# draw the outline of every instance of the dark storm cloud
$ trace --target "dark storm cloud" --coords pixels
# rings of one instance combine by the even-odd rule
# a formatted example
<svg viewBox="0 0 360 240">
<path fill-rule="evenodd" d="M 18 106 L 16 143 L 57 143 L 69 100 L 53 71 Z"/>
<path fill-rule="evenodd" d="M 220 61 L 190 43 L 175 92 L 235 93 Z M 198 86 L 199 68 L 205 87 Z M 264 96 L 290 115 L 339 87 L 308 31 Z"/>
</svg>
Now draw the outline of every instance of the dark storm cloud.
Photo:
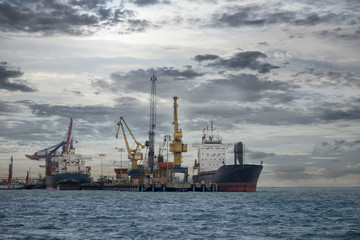
<svg viewBox="0 0 360 240">
<path fill-rule="evenodd" d="M 31 84 L 24 80 L 17 79 L 25 74 L 21 71 L 19 67 L 16 67 L 10 66 L 5 62 L 1 62 L 0 65 L 0 89 L 11 91 L 32 92 L 36 91 L 36 89 L 35 88 L 31 86 Z M 9 80 L 15 78 L 17 80 Z"/>
<path fill-rule="evenodd" d="M 239 52 L 235 54 L 231 57 L 226 59 L 227 58 L 214 57 L 217 55 L 199 55 L 195 56 L 195 60 L 199 61 L 199 59 L 213 60 L 213 62 L 207 64 L 208 67 L 221 67 L 231 69 L 242 69 L 247 68 L 252 70 L 256 70 L 260 73 L 267 73 L 274 69 L 279 67 L 271 64 L 258 61 L 259 58 L 264 58 L 268 57 L 263 53 L 258 51 L 249 51 L 245 52 Z"/>
<path fill-rule="evenodd" d="M 145 6 L 161 4 L 169 4 L 172 2 L 169 0 L 131 0 L 129 1 L 137 5 L 138 6 Z"/>
<path fill-rule="evenodd" d="M 50 1 L 46 0 L 35 1 L 4 1 L 0 3 L 0 31 L 7 32 L 16 32 L 39 33 L 46 35 L 62 34 L 75 35 L 89 35 L 102 28 L 110 26 L 116 26 L 120 25 L 121 33 L 143 30 L 152 24 L 144 20 L 136 19 L 133 11 L 124 9 L 120 6 L 111 8 L 107 7 L 108 0 L 98 0 L 86 1 L 82 0 L 78 1 L 74 0 L 63 1 L 57 0 Z"/>
</svg>

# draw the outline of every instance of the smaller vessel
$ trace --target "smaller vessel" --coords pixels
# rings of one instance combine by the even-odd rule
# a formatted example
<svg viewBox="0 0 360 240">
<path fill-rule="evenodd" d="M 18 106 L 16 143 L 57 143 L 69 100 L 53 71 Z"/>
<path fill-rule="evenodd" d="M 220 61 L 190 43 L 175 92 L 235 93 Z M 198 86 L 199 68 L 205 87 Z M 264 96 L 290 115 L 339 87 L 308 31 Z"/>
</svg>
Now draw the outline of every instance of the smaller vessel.
<svg viewBox="0 0 360 240">
<path fill-rule="evenodd" d="M 218 191 L 233 192 L 252 192 L 256 191 L 257 183 L 260 174 L 263 168 L 263 165 L 244 164 L 244 146 L 242 142 L 239 142 L 234 145 L 234 165 L 226 165 L 226 153 L 228 148 L 232 146 L 232 144 L 223 144 L 221 137 L 217 134 L 215 134 L 215 129 L 213 128 L 213 124 L 211 121 L 211 127 L 203 130 L 202 144 L 193 144 L 193 147 L 198 147 L 198 160 L 195 160 L 194 169 L 198 169 L 198 174 L 193 176 L 193 183 L 216 183 L 218 187 Z"/>
<path fill-rule="evenodd" d="M 0 190 L 13 189 L 22 189 L 24 188 L 24 184 L 20 182 L 13 179 L 13 156 L 11 156 L 10 161 L 9 168 L 9 172 L 7 181 L 2 181 L 0 184 Z"/>
</svg>

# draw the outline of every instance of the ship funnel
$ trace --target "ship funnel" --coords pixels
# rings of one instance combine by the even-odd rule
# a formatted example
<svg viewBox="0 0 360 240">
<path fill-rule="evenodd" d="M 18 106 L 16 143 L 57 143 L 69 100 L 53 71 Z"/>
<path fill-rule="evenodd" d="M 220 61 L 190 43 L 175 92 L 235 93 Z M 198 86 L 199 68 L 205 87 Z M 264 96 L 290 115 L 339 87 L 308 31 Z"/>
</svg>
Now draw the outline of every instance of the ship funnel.
<svg viewBox="0 0 360 240">
<path fill-rule="evenodd" d="M 243 165 L 244 163 L 244 146 L 242 142 L 239 142 L 234 144 L 234 165 L 238 165 L 236 164 Z"/>
</svg>

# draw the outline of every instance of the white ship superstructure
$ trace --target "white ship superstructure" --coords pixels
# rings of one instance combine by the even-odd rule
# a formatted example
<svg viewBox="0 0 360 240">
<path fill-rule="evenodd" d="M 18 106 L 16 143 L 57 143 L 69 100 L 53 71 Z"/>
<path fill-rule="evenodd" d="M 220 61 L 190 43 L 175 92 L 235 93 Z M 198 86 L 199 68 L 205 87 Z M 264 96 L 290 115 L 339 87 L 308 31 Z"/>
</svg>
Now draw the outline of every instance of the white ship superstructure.
<svg viewBox="0 0 360 240">
<path fill-rule="evenodd" d="M 89 158 L 86 159 L 79 154 L 75 154 L 75 148 L 74 148 L 71 143 L 71 147 L 69 152 L 64 154 L 65 155 L 53 158 L 51 159 L 56 163 L 57 167 L 54 166 L 51 170 L 52 170 L 52 174 L 50 175 L 59 174 L 86 174 L 90 175 L 91 166 L 86 166 L 86 160 L 91 159 Z"/>
<path fill-rule="evenodd" d="M 194 169 L 198 169 L 199 172 L 206 172 L 215 171 L 221 167 L 221 166 L 226 165 L 226 157 L 227 149 L 233 145 L 231 144 L 223 144 L 221 138 L 217 132 L 216 132 L 211 121 L 211 128 L 207 128 L 203 130 L 202 144 L 193 144 L 193 147 L 196 147 L 198 150 L 198 159 L 195 163 Z"/>
</svg>

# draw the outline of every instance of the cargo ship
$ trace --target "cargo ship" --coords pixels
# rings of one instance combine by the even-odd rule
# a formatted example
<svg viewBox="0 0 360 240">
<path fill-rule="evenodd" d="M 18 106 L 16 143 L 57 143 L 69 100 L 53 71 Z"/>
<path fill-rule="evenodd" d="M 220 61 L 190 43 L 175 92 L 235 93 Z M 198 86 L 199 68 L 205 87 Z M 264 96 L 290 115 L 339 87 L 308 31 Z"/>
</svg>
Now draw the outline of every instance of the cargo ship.
<svg viewBox="0 0 360 240">
<path fill-rule="evenodd" d="M 80 189 L 81 184 L 86 183 L 90 183 L 92 180 L 90 174 L 91 167 L 85 165 L 86 159 L 81 156 L 82 155 L 75 154 L 75 150 L 71 136 L 73 120 L 71 118 L 70 121 L 67 137 L 67 140 L 55 145 L 42 150 L 38 151 L 31 155 L 26 155 L 26 157 L 32 160 L 38 160 L 45 159 L 45 163 L 46 173 L 45 180 L 46 188 L 51 190 L 56 189 Z M 61 149 L 61 153 L 57 151 Z M 44 165 L 40 165 L 41 167 Z"/>
<path fill-rule="evenodd" d="M 194 169 L 198 170 L 197 174 L 193 176 L 193 183 L 215 183 L 218 187 L 218 191 L 229 192 L 252 192 L 256 191 L 257 183 L 258 179 L 263 168 L 262 163 L 261 165 L 249 164 L 244 164 L 244 146 L 242 142 L 234 143 L 234 165 L 226 165 L 226 157 L 227 149 L 233 145 L 222 143 L 222 140 L 218 133 L 215 133 L 215 129 L 213 128 L 213 124 L 211 121 L 211 127 L 203 130 L 202 144 L 194 144 L 192 145 L 198 149 L 198 160 L 195 160 Z"/>
<path fill-rule="evenodd" d="M 46 182 L 46 189 L 51 190 L 59 189 L 64 190 L 77 190 L 81 188 L 81 184 L 90 183 L 92 180 L 90 170 L 91 172 L 91 167 L 85 165 L 86 161 L 81 155 L 75 153 L 75 149 L 71 143 L 70 151 L 66 152 L 61 156 L 50 158 L 52 159 L 47 160 L 47 172 L 45 180 Z"/>
</svg>

